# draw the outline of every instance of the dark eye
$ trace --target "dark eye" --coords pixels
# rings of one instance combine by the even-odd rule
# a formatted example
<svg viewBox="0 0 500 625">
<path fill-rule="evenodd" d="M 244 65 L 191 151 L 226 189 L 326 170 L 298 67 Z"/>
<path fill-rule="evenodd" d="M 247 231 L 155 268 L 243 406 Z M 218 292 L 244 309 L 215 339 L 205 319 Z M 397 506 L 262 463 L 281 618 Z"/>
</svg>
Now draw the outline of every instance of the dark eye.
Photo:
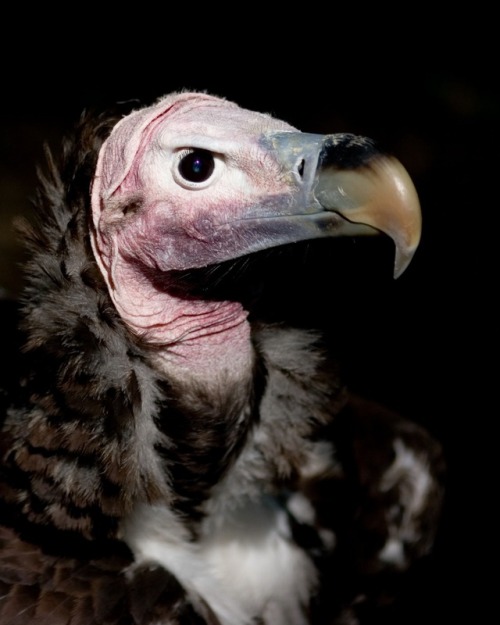
<svg viewBox="0 0 500 625">
<path fill-rule="evenodd" d="M 210 177 L 214 171 L 215 165 L 214 158 L 211 152 L 201 149 L 197 149 L 190 152 L 181 158 L 178 164 L 178 170 L 183 179 L 189 182 L 196 183 L 203 182 L 210 178 Z"/>
</svg>

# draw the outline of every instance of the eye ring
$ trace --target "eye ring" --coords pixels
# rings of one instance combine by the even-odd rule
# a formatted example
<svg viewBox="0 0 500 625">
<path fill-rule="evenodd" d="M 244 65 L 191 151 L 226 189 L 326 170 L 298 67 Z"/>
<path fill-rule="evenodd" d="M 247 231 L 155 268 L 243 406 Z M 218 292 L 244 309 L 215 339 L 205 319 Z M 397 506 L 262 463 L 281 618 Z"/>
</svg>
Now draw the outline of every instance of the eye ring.
<svg viewBox="0 0 500 625">
<path fill-rule="evenodd" d="M 214 176 L 220 165 L 220 158 L 211 151 L 200 148 L 187 148 L 179 152 L 176 158 L 173 172 L 176 182 L 185 188 L 194 189 L 204 188 L 213 182 Z"/>
</svg>

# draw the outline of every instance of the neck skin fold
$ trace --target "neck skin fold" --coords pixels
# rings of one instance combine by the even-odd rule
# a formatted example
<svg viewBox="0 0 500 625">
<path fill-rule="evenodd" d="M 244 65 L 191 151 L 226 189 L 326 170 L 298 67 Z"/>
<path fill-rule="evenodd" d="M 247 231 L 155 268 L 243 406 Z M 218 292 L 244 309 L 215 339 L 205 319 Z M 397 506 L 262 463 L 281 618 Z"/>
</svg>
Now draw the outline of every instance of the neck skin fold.
<svg viewBox="0 0 500 625">
<path fill-rule="evenodd" d="M 250 338 L 250 328 L 247 318 L 248 313 L 239 302 L 206 300 L 173 295 L 166 289 L 157 288 L 132 265 L 123 261 L 114 263 L 112 282 L 105 276 L 111 297 L 121 317 L 133 333 L 155 348 L 154 362 L 164 374 L 180 383 L 186 382 L 212 385 L 219 380 L 224 383 L 244 381 L 251 372 L 253 364 L 253 349 Z"/>
</svg>

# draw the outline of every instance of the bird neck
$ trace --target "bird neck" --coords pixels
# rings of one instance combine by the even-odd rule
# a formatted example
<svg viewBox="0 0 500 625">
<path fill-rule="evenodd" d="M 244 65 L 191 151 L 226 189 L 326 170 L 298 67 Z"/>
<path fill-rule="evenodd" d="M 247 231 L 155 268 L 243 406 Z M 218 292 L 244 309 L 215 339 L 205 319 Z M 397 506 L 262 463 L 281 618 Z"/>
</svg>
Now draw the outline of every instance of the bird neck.
<svg viewBox="0 0 500 625">
<path fill-rule="evenodd" d="M 247 313 L 239 303 L 230 302 L 207 302 L 204 311 L 198 304 L 193 307 L 182 305 L 178 317 L 168 321 L 164 326 L 155 328 L 155 338 L 168 340 L 153 359 L 168 378 L 181 382 L 195 383 L 212 387 L 219 384 L 224 385 L 246 381 L 252 374 L 254 359 L 254 353 L 250 338 L 250 328 L 247 318 Z M 170 302 L 171 307 L 175 307 L 176 302 Z"/>
<path fill-rule="evenodd" d="M 153 348 L 155 366 L 160 368 L 165 377 L 181 382 L 185 381 L 212 384 L 219 380 L 224 383 L 239 382 L 251 376 L 254 359 L 249 326 L 247 318 L 248 313 L 240 302 L 203 299 L 182 295 L 177 295 L 167 288 L 159 288 L 151 282 L 132 275 L 133 267 L 124 266 L 116 271 L 123 274 L 108 285 L 111 297 L 121 317 L 132 332 Z"/>
</svg>

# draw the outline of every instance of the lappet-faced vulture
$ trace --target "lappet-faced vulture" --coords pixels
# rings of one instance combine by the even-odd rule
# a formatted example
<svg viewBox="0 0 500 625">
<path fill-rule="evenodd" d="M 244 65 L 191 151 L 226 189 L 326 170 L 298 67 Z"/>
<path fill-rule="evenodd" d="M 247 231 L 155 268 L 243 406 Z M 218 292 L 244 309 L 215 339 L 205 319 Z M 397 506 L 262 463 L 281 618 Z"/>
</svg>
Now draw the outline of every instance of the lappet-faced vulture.
<svg viewBox="0 0 500 625">
<path fill-rule="evenodd" d="M 245 110 L 231 102 L 202 93 L 174 93 L 120 118 L 83 119 L 74 140 L 67 141 L 57 166 L 52 158 L 39 186 L 36 221 L 22 230 L 28 252 L 16 340 L 0 395 L 0 622 L 4 625 L 216 625 L 296 625 L 359 622 L 390 593 L 380 580 L 391 580 L 431 551 L 441 508 L 443 463 L 441 447 L 422 426 L 350 394 L 316 330 L 259 320 L 252 308 L 259 294 L 246 292 L 245 269 L 264 254 L 262 279 L 276 249 L 300 249 L 301 242 L 386 233 L 395 244 L 394 275 L 403 273 L 420 241 L 421 217 L 417 193 L 401 162 L 378 151 L 371 139 L 348 134 L 305 134 L 271 116 Z M 323 267 L 333 283 L 337 267 Z"/>
</svg>

